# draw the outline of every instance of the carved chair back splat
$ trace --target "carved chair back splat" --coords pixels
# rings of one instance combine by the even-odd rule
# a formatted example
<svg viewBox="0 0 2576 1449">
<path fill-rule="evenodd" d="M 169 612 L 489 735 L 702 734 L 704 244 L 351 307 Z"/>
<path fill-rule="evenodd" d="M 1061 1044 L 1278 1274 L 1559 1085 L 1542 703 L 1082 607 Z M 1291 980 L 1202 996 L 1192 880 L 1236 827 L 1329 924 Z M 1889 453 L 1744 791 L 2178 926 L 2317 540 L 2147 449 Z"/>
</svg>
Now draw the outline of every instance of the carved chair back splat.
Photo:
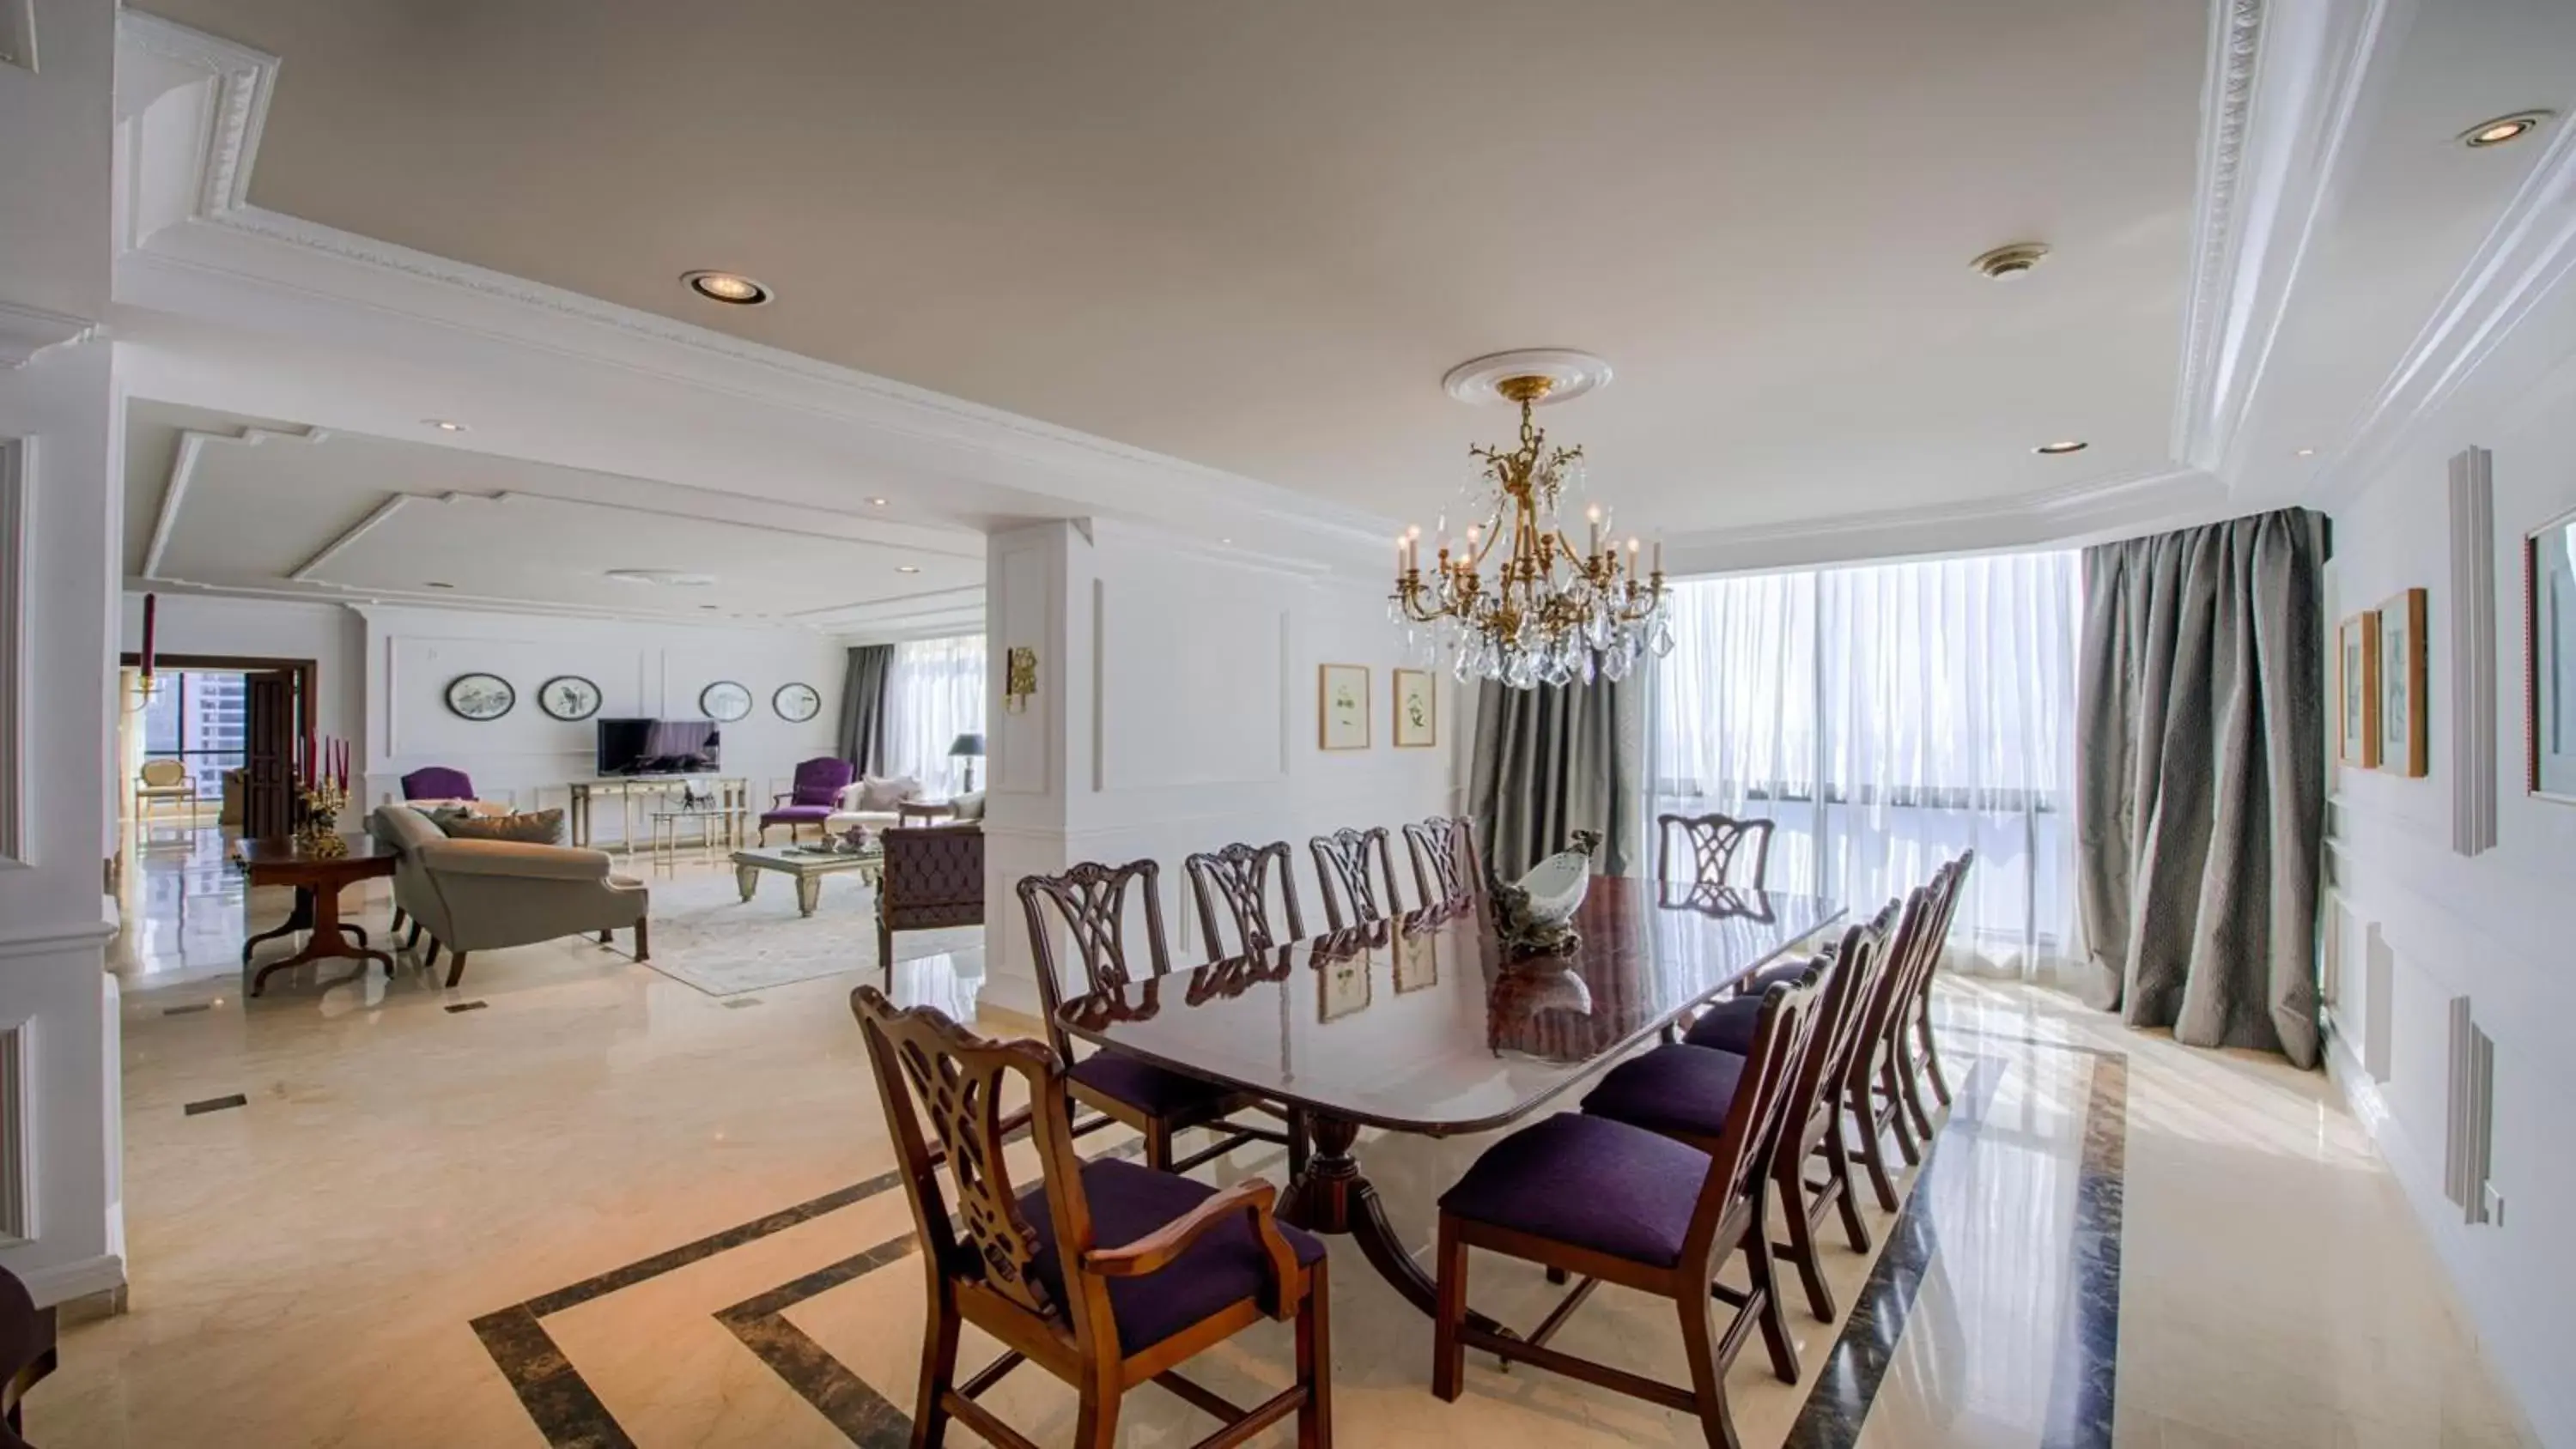
<svg viewBox="0 0 2576 1449">
<path fill-rule="evenodd" d="M 1686 879 L 1707 884 L 1762 890 L 1767 876 L 1767 857 L 1777 822 L 1766 818 L 1737 818 L 1722 814 L 1690 816 L 1667 814 L 1658 816 L 1658 879 L 1674 880 L 1676 835 L 1688 847 L 1690 868 Z M 1740 865 L 1750 878 L 1734 878 Z"/>
<path fill-rule="evenodd" d="M 1328 927 L 1336 931 L 1389 918 L 1403 909 L 1393 872 L 1389 831 L 1380 825 L 1364 830 L 1345 828 L 1313 838 L 1310 843 L 1327 912 Z"/>
<path fill-rule="evenodd" d="M 1113 866 L 1092 862 L 1078 863 L 1060 874 L 1024 877 L 1015 888 L 1024 907 L 1051 1039 L 1059 1052 L 1068 1052 L 1069 1042 L 1055 1019 L 1064 1001 L 1055 954 L 1054 933 L 1049 930 L 1042 902 L 1053 906 L 1082 964 L 1088 993 L 1115 993 L 1144 977 L 1167 974 L 1170 964 L 1160 900 L 1158 863 L 1150 858 Z M 1128 936 L 1128 894 L 1131 886 L 1141 884 L 1147 946 L 1143 962 L 1133 959 Z"/>
<path fill-rule="evenodd" d="M 1303 939 L 1306 933 L 1293 875 L 1291 848 L 1285 840 L 1262 846 L 1237 843 L 1186 857 L 1184 865 L 1191 881 L 1206 951 L 1211 958 L 1266 951 L 1282 943 L 1271 927 L 1271 882 L 1276 881 L 1289 942 Z M 1235 930 L 1229 948 L 1215 903 L 1221 898 Z"/>
<path fill-rule="evenodd" d="M 1421 905 L 1426 907 L 1474 894 L 1482 888 L 1480 867 L 1474 842 L 1474 821 L 1472 816 L 1437 817 L 1403 826 Z"/>
</svg>

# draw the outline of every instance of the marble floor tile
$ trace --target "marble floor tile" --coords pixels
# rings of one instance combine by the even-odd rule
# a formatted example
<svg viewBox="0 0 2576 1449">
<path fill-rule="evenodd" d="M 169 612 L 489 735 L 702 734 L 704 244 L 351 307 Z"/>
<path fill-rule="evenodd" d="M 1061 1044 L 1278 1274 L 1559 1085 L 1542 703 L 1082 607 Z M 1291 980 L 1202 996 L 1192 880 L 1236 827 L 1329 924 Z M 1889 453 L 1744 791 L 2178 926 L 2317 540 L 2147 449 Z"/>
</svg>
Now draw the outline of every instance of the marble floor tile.
<svg viewBox="0 0 2576 1449">
<path fill-rule="evenodd" d="M 51 1449 L 314 1445 L 824 1446 L 900 1442 L 909 1418 L 923 1312 L 922 1267 L 846 995 L 874 966 L 722 1002 L 582 939 L 485 954 L 453 993 L 409 956 L 395 975 L 277 977 L 260 1000 L 243 999 L 240 936 L 284 918 L 283 894 L 245 891 L 213 832 L 162 831 L 128 863 L 120 945 L 130 1312 L 65 1331 L 61 1370 L 29 1399 L 29 1438 Z M 2511 1446 L 2525 1443 L 2394 1184 L 2324 1078 L 2252 1055 L 2188 1051 L 2033 987 L 1945 977 L 1935 1000 L 1957 1100 L 1897 1216 L 1870 1210 L 1871 1253 L 1825 1252 L 1842 1318 L 1821 1324 L 1792 1304 L 1801 1382 L 1778 1384 L 1756 1342 L 1728 1379 L 1747 1445 L 2010 1449 L 2020 1446 Z M 1337 1436 L 1345 1445 L 1695 1445 L 1689 1419 L 1532 1369 L 1473 1356 L 1460 1403 L 1429 1395 L 1430 1328 L 1343 1239 L 1332 1241 Z M 1360 1153 L 1408 1244 L 1427 1247 L 1437 1197 L 1493 1139 L 1364 1138 Z M 1668 1305 L 1604 1288 L 1559 1338 L 1565 1349 L 1669 1380 L 1687 1380 Z M 1221 1392 L 1249 1399 L 1287 1382 L 1288 1332 L 1268 1324 L 1209 1354 L 1193 1371 Z M 1555 1300 L 1537 1269 L 1479 1255 L 1470 1278 L 1477 1306 L 1526 1327 Z M 1070 1434 L 1072 1394 L 1024 1367 L 987 1400 L 1041 1444 Z M 1177 1446 L 1214 1424 L 1151 1387 L 1130 1397 L 1123 1443 Z M 981 963 L 928 961 L 898 973 L 898 995 L 958 1008 Z M 1275 1147 L 1212 1163 L 1212 1179 L 1284 1174 Z M 353 917 L 382 928 L 389 904 L 378 886 Z M 186 1104 L 239 1093 L 242 1107 L 188 1116 Z"/>
</svg>

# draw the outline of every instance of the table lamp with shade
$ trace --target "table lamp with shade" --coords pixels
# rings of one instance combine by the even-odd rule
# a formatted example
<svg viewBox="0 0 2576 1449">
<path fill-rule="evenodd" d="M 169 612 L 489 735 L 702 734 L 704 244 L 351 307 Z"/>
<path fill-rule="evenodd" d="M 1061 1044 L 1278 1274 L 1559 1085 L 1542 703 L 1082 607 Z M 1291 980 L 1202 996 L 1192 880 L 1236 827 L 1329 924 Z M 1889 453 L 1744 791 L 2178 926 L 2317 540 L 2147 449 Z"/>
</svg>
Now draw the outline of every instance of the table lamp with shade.
<svg viewBox="0 0 2576 1449">
<path fill-rule="evenodd" d="M 961 758 L 965 760 L 963 793 L 972 793 L 975 787 L 974 761 L 985 754 L 984 736 L 979 733 L 960 733 L 953 742 L 948 752 L 952 758 Z"/>
</svg>

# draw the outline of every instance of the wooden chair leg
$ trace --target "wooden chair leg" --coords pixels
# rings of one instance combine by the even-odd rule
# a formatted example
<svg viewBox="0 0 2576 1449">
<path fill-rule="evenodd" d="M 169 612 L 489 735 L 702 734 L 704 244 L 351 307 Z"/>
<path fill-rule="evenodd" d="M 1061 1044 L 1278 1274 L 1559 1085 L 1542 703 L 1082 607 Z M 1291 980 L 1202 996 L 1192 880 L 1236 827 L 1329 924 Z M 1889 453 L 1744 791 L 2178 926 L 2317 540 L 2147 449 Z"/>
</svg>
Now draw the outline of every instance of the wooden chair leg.
<svg viewBox="0 0 2576 1449">
<path fill-rule="evenodd" d="M 1923 1060 L 1929 1076 L 1934 1095 L 1946 1108 L 1952 1101 L 1952 1094 L 1940 1056 L 1929 1007 L 1929 986 L 1920 998 L 1921 1004 L 1915 1023 L 1923 1053 Z"/>
<path fill-rule="evenodd" d="M 1143 1130 L 1147 1165 L 1156 1171 L 1171 1172 L 1172 1154 L 1170 1130 L 1161 1118 L 1148 1118 Z"/>
<path fill-rule="evenodd" d="M 1851 1154 L 1861 1162 L 1872 1184 L 1874 1192 L 1882 1210 L 1892 1213 L 1898 1210 L 1900 1204 L 1886 1160 L 1881 1134 L 1875 1130 L 1873 1107 L 1866 1089 L 1852 1094 L 1859 1099 L 1848 1107 L 1858 1130 L 1858 1141 Z"/>
<path fill-rule="evenodd" d="M 882 989 L 891 997 L 893 993 L 892 967 L 893 963 L 893 931 L 880 916 L 877 926 L 877 936 L 879 948 L 882 978 Z"/>
<path fill-rule="evenodd" d="M 1920 1082 L 1923 1075 L 1910 1030 L 1900 1031 L 1897 1041 L 1899 1062 L 1897 1075 L 1901 1087 L 1905 1114 L 1911 1120 L 1915 1132 L 1922 1141 L 1929 1143 L 1933 1134 L 1933 1122 L 1923 1098 Z"/>
<path fill-rule="evenodd" d="M 1782 1165 L 1776 1163 L 1773 1176 L 1785 1223 L 1787 1240 L 1785 1252 L 1798 1269 L 1812 1314 L 1822 1322 L 1831 1323 L 1835 1317 L 1834 1298 L 1822 1271 L 1806 1198 L 1803 1161 L 1792 1161 Z"/>
<path fill-rule="evenodd" d="M 1872 1245 L 1872 1238 L 1858 1205 L 1856 1184 L 1851 1173 L 1851 1155 L 1844 1126 L 1844 1113 L 1838 1098 L 1832 1108 L 1823 1152 L 1829 1177 L 1838 1185 L 1837 1202 L 1849 1246 L 1854 1253 L 1867 1253 Z"/>
<path fill-rule="evenodd" d="M 1776 1265 L 1762 1209 L 1757 1206 L 1744 1243 L 1753 1295 L 1749 1310 L 1755 1312 L 1777 1379 L 1792 1386 L 1798 1382 L 1800 1370 L 1795 1344 L 1787 1328 L 1785 1303 L 1777 1282 Z"/>
<path fill-rule="evenodd" d="M 416 917 L 410 921 L 409 933 L 403 944 L 403 949 L 408 950 L 418 946 L 425 931 L 425 924 Z"/>
<path fill-rule="evenodd" d="M 605 945 L 610 943 L 612 934 L 610 928 L 601 928 L 598 933 L 597 938 L 598 943 Z"/>
<path fill-rule="evenodd" d="M 423 962 L 425 970 L 434 970 L 437 966 L 442 949 L 442 943 L 433 936 L 429 942 L 428 949 Z"/>
<path fill-rule="evenodd" d="M 639 963 L 649 961 L 649 921 L 644 918 L 639 918 L 634 927 L 635 937 L 634 959 Z"/>
<path fill-rule="evenodd" d="M 1435 1343 L 1432 1388 L 1437 1399 L 1455 1403 L 1463 1388 L 1464 1346 L 1458 1335 L 1465 1316 L 1468 1269 L 1468 1250 L 1461 1240 L 1455 1220 L 1443 1212 L 1439 1220 L 1436 1254 L 1437 1301 L 1435 1315 Z M 1690 1307 L 1685 1304 L 1685 1319 Z"/>
<path fill-rule="evenodd" d="M 1888 1109 L 1883 1120 L 1887 1129 L 1892 1129 L 1901 1155 L 1909 1166 L 1919 1164 L 1921 1153 L 1903 1105 L 1897 1057 L 1891 1047 L 1880 1059 L 1878 1091 L 1884 1096 Z M 1873 1097 L 1870 1118 L 1874 1127 L 1881 1121 L 1877 1096 Z"/>
<path fill-rule="evenodd" d="M 1114 1449 L 1122 1400 L 1119 1385 L 1103 1378 L 1094 1377 L 1082 1386 L 1073 1443 L 1076 1449 Z"/>
<path fill-rule="evenodd" d="M 388 929 L 389 934 L 403 930 L 408 921 L 407 912 L 398 904 L 393 910 Z"/>
<path fill-rule="evenodd" d="M 451 952 L 449 969 L 444 985 L 451 990 L 458 985 L 465 968 L 468 953 L 462 949 Z"/>
<path fill-rule="evenodd" d="M 934 1280 L 931 1290 L 930 1318 L 925 1337 L 917 1403 L 910 1443 L 913 1449 L 939 1449 L 950 1417 L 944 1399 L 953 1386 L 962 1322 L 943 1280 Z"/>
<path fill-rule="evenodd" d="M 1327 1260 L 1318 1260 L 1309 1271 L 1307 1292 L 1297 1320 L 1296 1351 L 1298 1382 L 1307 1389 L 1308 1399 L 1298 1412 L 1298 1449 L 1331 1449 L 1331 1364 Z"/>
<path fill-rule="evenodd" d="M 1725 1393 L 1723 1365 L 1718 1362 L 1718 1341 L 1710 1296 L 1704 1291 L 1685 1291 L 1677 1292 L 1680 1327 L 1698 1413 L 1709 1449 L 1742 1449 Z"/>
</svg>

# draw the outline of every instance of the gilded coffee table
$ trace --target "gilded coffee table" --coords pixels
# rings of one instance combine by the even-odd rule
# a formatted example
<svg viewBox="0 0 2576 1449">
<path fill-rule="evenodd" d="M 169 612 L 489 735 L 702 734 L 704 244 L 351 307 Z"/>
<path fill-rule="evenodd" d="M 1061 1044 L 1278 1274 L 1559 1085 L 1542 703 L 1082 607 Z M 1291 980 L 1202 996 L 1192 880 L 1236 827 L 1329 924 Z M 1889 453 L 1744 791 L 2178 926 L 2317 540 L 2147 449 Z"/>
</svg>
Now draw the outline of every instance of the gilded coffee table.
<svg viewBox="0 0 2576 1449">
<path fill-rule="evenodd" d="M 731 853 L 741 898 L 746 903 L 753 899 L 760 874 L 765 871 L 786 874 L 794 879 L 800 916 L 810 917 L 817 908 L 822 877 L 832 874 L 855 871 L 872 884 L 881 876 L 882 849 L 873 845 L 863 852 L 838 852 L 791 847 L 742 849 Z"/>
</svg>

